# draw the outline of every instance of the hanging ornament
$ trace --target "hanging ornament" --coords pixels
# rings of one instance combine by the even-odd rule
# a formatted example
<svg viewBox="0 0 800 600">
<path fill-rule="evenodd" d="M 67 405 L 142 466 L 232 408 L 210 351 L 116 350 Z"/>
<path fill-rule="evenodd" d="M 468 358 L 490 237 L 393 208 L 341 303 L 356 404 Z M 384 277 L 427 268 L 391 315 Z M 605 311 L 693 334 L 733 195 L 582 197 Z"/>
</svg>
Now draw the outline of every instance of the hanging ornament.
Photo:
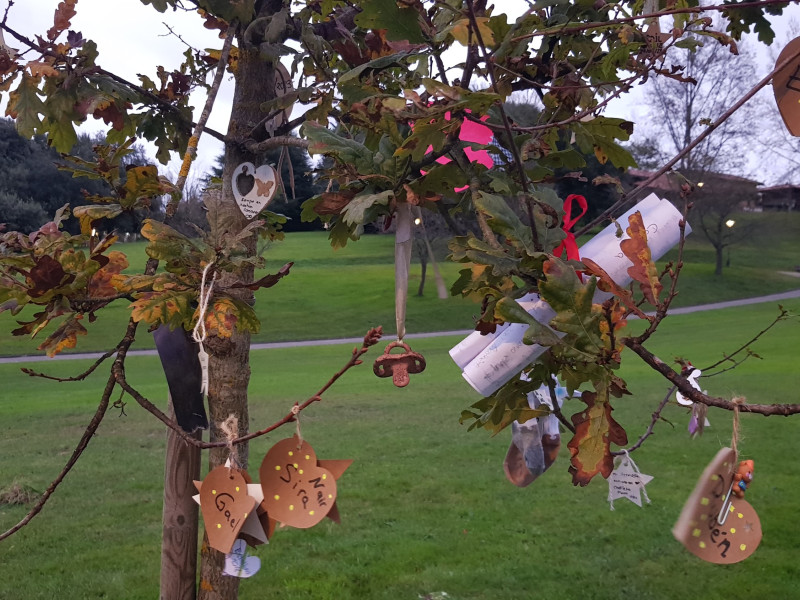
<svg viewBox="0 0 800 600">
<path fill-rule="evenodd" d="M 722 448 L 704 471 L 691 495 L 687 501 L 672 531 L 675 538 L 679 541 L 693 554 L 706 561 L 718 564 L 730 564 L 744 560 L 754 552 L 760 543 L 762 535 L 760 520 L 754 508 L 745 499 L 731 498 L 731 493 L 737 468 L 736 452 L 730 448 Z"/>
<path fill-rule="evenodd" d="M 405 387 L 409 382 L 409 374 L 415 374 L 424 371 L 426 364 L 424 357 L 420 354 L 412 351 L 410 347 L 402 341 L 405 335 L 405 323 L 409 273 L 412 247 L 412 224 L 411 203 L 404 202 L 397 205 L 396 214 L 395 253 L 395 304 L 397 335 L 398 340 L 389 344 L 386 348 L 383 355 L 377 358 L 373 366 L 373 372 L 380 377 L 392 377 L 394 385 L 398 387 Z M 398 347 L 402 348 L 406 351 L 401 354 L 391 354 L 391 350 Z"/>
<path fill-rule="evenodd" d="M 309 443 L 295 436 L 277 442 L 267 453 L 259 470 L 264 499 L 263 504 L 271 519 L 296 528 L 309 528 L 318 523 L 327 516 L 337 523 L 339 516 L 336 508 L 337 488 L 336 481 L 352 463 L 352 460 L 336 460 L 318 461 L 315 452 Z"/>
<path fill-rule="evenodd" d="M 743 497 L 748 484 L 753 480 L 754 464 L 749 460 L 738 463 L 739 405 L 745 402 L 743 398 L 734 398 L 734 415 L 731 448 L 722 448 L 704 471 L 685 505 L 672 531 L 675 538 L 679 541 L 693 554 L 706 561 L 718 564 L 729 564 L 739 562 L 752 555 L 760 543 L 762 535 L 760 520 L 755 510 Z"/>
<path fill-rule="evenodd" d="M 233 172 L 231 184 L 233 194 L 239 208 L 246 219 L 251 220 L 259 214 L 273 198 L 277 190 L 277 173 L 271 165 L 262 165 L 257 168 L 250 162 L 246 162 L 239 165 Z"/>
<path fill-rule="evenodd" d="M 512 422 L 512 440 L 503 463 L 504 472 L 508 480 L 518 487 L 525 487 L 534 481 L 552 465 L 557 458 L 561 443 L 558 418 L 552 413 L 530 419 L 522 423 Z M 548 384 L 543 386 L 527 395 L 529 407 L 534 410 L 541 410 L 543 406 L 551 411 L 554 409 Z M 567 394 L 566 389 L 556 381 L 555 392 L 559 409 Z M 521 379 L 528 380 L 527 374 L 522 373 Z"/>
<path fill-rule="evenodd" d="M 246 479 L 239 470 L 222 466 L 218 466 L 210 472 L 203 481 L 200 490 L 200 504 L 208 540 L 209 546 L 227 554 L 231 549 L 247 517 L 252 514 L 257 500 L 248 495 Z"/>
<path fill-rule="evenodd" d="M 223 574 L 229 576 L 233 576 L 241 578 L 248 578 L 255 574 L 261 568 L 261 560 L 256 556 L 248 556 L 246 553 L 247 545 L 245 541 L 241 539 L 237 539 L 234 543 L 232 550 L 225 556 L 225 564 Z"/>
<path fill-rule="evenodd" d="M 623 456 L 615 458 L 615 467 L 608 479 L 609 485 L 608 499 L 611 510 L 614 510 L 614 499 L 625 498 L 642 508 L 642 497 L 649 504 L 650 500 L 644 487 L 654 478 L 641 472 L 626 449 Z"/>
<path fill-rule="evenodd" d="M 800 36 L 788 43 L 777 59 L 776 67 L 781 66 L 774 76 L 772 81 L 773 91 L 779 110 L 785 124 L 791 135 L 800 137 Z"/>
</svg>

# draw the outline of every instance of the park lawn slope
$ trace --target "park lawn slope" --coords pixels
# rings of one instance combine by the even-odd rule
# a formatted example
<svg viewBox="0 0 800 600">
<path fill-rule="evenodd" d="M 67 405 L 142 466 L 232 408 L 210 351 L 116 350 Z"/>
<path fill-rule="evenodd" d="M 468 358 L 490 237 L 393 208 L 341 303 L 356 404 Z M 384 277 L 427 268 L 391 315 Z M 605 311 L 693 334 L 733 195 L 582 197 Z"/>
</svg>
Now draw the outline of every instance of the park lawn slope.
<svg viewBox="0 0 800 600">
<path fill-rule="evenodd" d="M 633 455 L 642 471 L 655 477 L 647 489 L 652 503 L 641 508 L 620 499 L 609 511 L 606 482 L 599 478 L 583 489 L 571 486 L 565 437 L 555 466 L 528 488 L 516 489 L 503 477 L 502 460 L 508 446 L 508 431 L 493 438 L 481 431 L 469 433 L 457 421 L 461 410 L 478 399 L 446 354 L 458 338 L 433 338 L 413 343 L 428 359 L 428 369 L 402 390 L 374 377 L 369 364 L 383 348 L 379 345 L 327 395 L 301 416 L 302 433 L 322 458 L 352 458 L 355 462 L 339 482 L 340 526 L 327 521 L 309 530 L 279 529 L 270 544 L 254 550 L 262 558 L 262 572 L 242 583 L 241 598 L 341 600 L 416 598 L 444 590 L 450 599 L 515 600 L 528 597 L 614 599 L 622 597 L 662 599 L 687 598 L 726 599 L 743 595 L 770 598 L 793 598 L 800 570 L 796 562 L 795 504 L 800 465 L 793 459 L 798 419 L 742 415 L 741 456 L 755 460 L 757 477 L 746 494 L 760 515 L 765 537 L 755 555 L 737 566 L 719 567 L 698 561 L 673 539 L 670 530 L 701 471 L 731 435 L 731 413 L 710 409 L 711 428 L 699 440 L 688 440 L 687 409 L 670 404 L 647 444 Z M 124 411 L 112 409 L 77 467 L 32 524 L 0 545 L 0 599 L 154 598 L 158 593 L 164 430 L 156 420 L 130 401 Z M 94 375 L 90 384 L 60 384 L 25 376 L 16 365 L 0 365 L 4 388 L 0 403 L 0 487 L 16 480 L 42 491 L 59 471 L 90 418 L 105 377 Z M 350 345 L 254 351 L 250 390 L 252 427 L 265 426 L 287 412 L 294 402 L 310 396 L 350 357 Z M 652 340 L 652 348 L 665 362 L 680 354 L 701 367 L 736 349 L 778 314 L 774 303 L 670 317 Z M 752 346 L 762 359 L 749 359 L 738 369 L 701 382 L 713 395 L 743 394 L 750 402 L 794 402 L 800 381 L 795 362 L 800 348 L 797 319 L 783 323 Z M 623 373 L 634 395 L 615 401 L 615 416 L 634 441 L 646 428 L 652 411 L 669 386 L 628 353 Z M 134 385 L 163 407 L 166 390 L 157 357 L 129 358 L 128 376 Z M 252 475 L 272 443 L 295 432 L 292 426 L 250 444 Z M 8 528 L 24 515 L 24 507 L 0 507 L 0 529 Z M 64 376 L 87 366 L 86 360 L 47 364 L 48 371 Z M 800 300 L 786 301 L 787 308 L 800 311 Z M 570 414 L 581 408 L 575 399 L 565 409 Z"/>
</svg>

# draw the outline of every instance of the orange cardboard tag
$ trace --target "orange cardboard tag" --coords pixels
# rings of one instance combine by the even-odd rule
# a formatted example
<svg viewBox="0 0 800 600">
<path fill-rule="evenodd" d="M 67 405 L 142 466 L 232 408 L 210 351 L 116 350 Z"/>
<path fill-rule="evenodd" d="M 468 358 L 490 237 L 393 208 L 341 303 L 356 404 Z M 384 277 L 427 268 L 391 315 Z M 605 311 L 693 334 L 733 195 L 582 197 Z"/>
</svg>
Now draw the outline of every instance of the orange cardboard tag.
<svg viewBox="0 0 800 600">
<path fill-rule="evenodd" d="M 775 97 L 780 113 L 789 132 L 794 136 L 800 136 L 800 37 L 791 41 L 783 50 L 777 59 L 776 66 L 788 60 L 786 65 L 774 75 L 772 84 Z"/>
<path fill-rule="evenodd" d="M 308 528 L 320 522 L 333 508 L 337 494 L 336 475 L 319 464 L 313 448 L 304 440 L 301 444 L 296 436 L 278 442 L 267 453 L 260 468 L 260 479 L 264 494 L 263 504 L 271 518 L 287 525 L 299 528 Z"/>
<path fill-rule="evenodd" d="M 729 564 L 739 562 L 749 557 L 759 545 L 762 535 L 760 521 L 754 508 L 746 501 L 729 494 L 737 466 L 735 451 L 729 448 L 722 448 L 706 468 L 683 509 L 672 531 L 674 536 L 694 555 L 706 561 L 718 564 Z M 719 522 L 722 511 L 723 515 L 723 525 Z"/>
<path fill-rule="evenodd" d="M 247 517 L 255 508 L 256 499 L 249 496 L 247 492 L 247 482 L 244 476 L 237 470 L 223 466 L 219 466 L 212 470 L 203 481 L 200 491 L 200 505 L 210 546 L 226 554 L 230 553 L 234 543 Z"/>
</svg>

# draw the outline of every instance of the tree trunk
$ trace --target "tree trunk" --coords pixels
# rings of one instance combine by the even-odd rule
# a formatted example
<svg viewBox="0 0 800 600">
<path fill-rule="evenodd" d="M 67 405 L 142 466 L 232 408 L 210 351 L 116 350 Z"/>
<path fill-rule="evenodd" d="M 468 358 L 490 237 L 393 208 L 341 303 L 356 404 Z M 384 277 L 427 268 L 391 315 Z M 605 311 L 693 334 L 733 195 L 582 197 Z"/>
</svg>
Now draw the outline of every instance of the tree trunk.
<svg viewBox="0 0 800 600">
<path fill-rule="evenodd" d="M 199 507 L 191 497 L 196 493 L 192 480 L 199 479 L 201 456 L 200 449 L 185 442 L 171 429 L 167 429 L 167 438 L 164 497 L 160 596 L 161 600 L 194 600 L 196 596 L 196 583 L 198 520 Z M 172 404 L 170 399 L 170 415 L 175 417 L 171 409 Z M 200 439 L 199 431 L 194 437 Z"/>
<path fill-rule="evenodd" d="M 424 288 L 426 280 L 427 262 L 426 257 L 424 251 L 420 251 L 421 274 L 420 283 L 418 289 L 417 296 L 421 298 L 424 294 Z"/>
<path fill-rule="evenodd" d="M 723 254 L 724 248 L 720 245 L 715 245 L 715 276 L 721 276 L 723 272 Z"/>
<path fill-rule="evenodd" d="M 239 436 L 248 431 L 247 387 L 250 375 L 249 358 L 250 334 L 236 331 L 230 338 L 209 337 L 206 344 L 209 354 L 209 416 L 212 441 L 225 438 L 219 425 L 233 414 L 238 420 Z M 257 49 L 251 49 L 239 38 L 239 60 L 236 75 L 235 89 L 228 135 L 231 139 L 244 141 L 248 138 L 252 127 L 263 119 L 260 104 L 274 97 L 274 66 L 260 57 Z M 225 555 L 209 547 L 205 536 L 201 551 L 202 561 L 198 600 L 235 600 L 238 596 L 239 578 L 222 575 Z M 232 174 L 240 163 L 250 162 L 259 167 L 259 158 L 246 151 L 241 144 L 227 143 L 223 173 L 222 199 L 226 214 L 223 220 L 232 232 L 240 231 L 247 222 L 236 205 L 231 186 Z M 252 281 L 253 271 L 250 267 L 234 273 L 219 273 L 218 285 L 223 286 L 234 281 Z M 224 463 L 229 455 L 228 448 L 211 449 L 209 457 L 209 470 Z M 236 447 L 236 460 L 242 469 L 248 467 L 248 444 L 241 444 Z M 256 239 L 252 238 L 248 241 L 249 253 L 255 254 Z M 244 289 L 241 300 L 252 302 L 252 293 Z"/>
</svg>

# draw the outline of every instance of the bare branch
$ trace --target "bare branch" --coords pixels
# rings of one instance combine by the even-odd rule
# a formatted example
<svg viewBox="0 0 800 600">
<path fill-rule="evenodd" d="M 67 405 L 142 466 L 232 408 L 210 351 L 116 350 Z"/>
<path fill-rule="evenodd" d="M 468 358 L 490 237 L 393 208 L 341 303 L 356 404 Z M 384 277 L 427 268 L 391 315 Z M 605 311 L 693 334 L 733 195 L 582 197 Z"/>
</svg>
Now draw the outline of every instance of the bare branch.
<svg viewBox="0 0 800 600">
<path fill-rule="evenodd" d="M 108 380 L 99 405 L 93 417 L 84 432 L 78 444 L 62 470 L 45 491 L 33 508 L 15 525 L 6 531 L 0 534 L 0 541 L 9 537 L 27 525 L 36 515 L 40 513 L 46 503 L 69 472 L 77 462 L 86 448 L 89 442 L 97 430 L 107 410 L 111 394 L 115 385 L 115 380 L 112 374 Z"/>
<path fill-rule="evenodd" d="M 60 378 L 35 371 L 29 368 L 21 368 L 22 372 L 32 377 L 38 377 L 59 382 L 69 382 L 82 381 L 91 374 L 107 359 L 116 354 L 118 347 L 105 353 L 100 357 L 86 370 L 78 375 L 65 378 Z"/>
<path fill-rule="evenodd" d="M 625 450 L 615 451 L 611 452 L 612 455 L 621 455 L 632 452 L 638 449 L 653 432 L 656 423 L 662 419 L 661 413 L 668 403 L 677 386 L 673 385 L 667 393 L 651 416 L 651 421 L 644 433 L 634 444 Z"/>
<path fill-rule="evenodd" d="M 738 407 L 738 411 L 760 414 L 766 416 L 780 415 L 785 416 L 800 414 L 800 404 L 738 404 L 722 398 L 709 396 L 692 387 L 687 380 L 634 339 L 629 338 L 624 341 L 625 345 L 636 353 L 649 366 L 660 373 L 677 387 L 681 394 L 695 402 L 731 411 Z"/>
<path fill-rule="evenodd" d="M 623 196 L 617 202 L 592 221 L 575 233 L 576 237 L 582 235 L 601 222 L 608 216 L 628 203 L 657 179 L 666 173 L 686 155 L 710 135 L 765 86 L 769 84 L 774 76 L 778 72 L 800 55 L 800 51 L 788 57 L 779 64 L 759 82 L 744 94 L 741 98 L 689 144 L 662 167 Z"/>
</svg>

